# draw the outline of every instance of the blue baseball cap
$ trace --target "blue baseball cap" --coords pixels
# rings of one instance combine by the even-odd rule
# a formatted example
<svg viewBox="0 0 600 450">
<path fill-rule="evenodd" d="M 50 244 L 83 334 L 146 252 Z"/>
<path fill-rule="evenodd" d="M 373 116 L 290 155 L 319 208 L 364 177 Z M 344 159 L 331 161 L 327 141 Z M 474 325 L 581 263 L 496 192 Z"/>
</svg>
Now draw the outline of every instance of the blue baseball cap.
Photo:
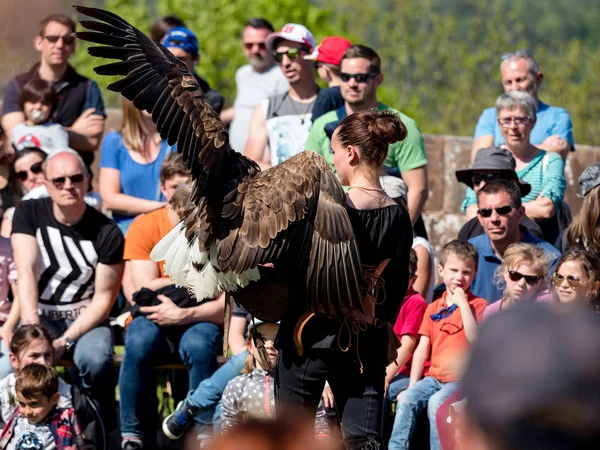
<svg viewBox="0 0 600 450">
<path fill-rule="evenodd" d="M 162 40 L 162 45 L 168 48 L 171 47 L 180 48 L 194 56 L 198 56 L 199 52 L 198 40 L 196 36 L 192 31 L 185 27 L 175 27 L 166 32 Z"/>
</svg>

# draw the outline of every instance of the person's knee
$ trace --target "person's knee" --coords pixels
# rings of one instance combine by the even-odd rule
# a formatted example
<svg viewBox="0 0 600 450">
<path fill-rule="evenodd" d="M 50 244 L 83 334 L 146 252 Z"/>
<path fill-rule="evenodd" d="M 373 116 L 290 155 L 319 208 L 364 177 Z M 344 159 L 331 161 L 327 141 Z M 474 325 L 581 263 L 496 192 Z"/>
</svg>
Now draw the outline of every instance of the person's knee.
<svg viewBox="0 0 600 450">
<path fill-rule="evenodd" d="M 128 326 L 125 338 L 125 354 L 127 359 L 134 360 L 141 360 L 151 353 L 152 349 L 160 335 L 160 329 L 154 324 L 144 317 L 138 317 L 131 322 L 132 323 Z"/>
<path fill-rule="evenodd" d="M 76 363 L 80 371 L 82 376 L 88 376 L 95 378 L 103 375 L 112 374 L 115 372 L 113 360 L 112 352 L 108 352 L 104 349 L 97 349 L 97 351 L 91 351 L 83 353 L 77 360 Z"/>
<path fill-rule="evenodd" d="M 220 346 L 219 335 L 220 329 L 215 326 L 200 326 L 196 329 L 191 329 L 186 332 L 182 338 L 179 345 L 179 353 L 181 358 L 186 364 L 207 363 L 216 358 Z M 200 325 L 214 325 L 212 324 L 197 324 Z"/>
</svg>

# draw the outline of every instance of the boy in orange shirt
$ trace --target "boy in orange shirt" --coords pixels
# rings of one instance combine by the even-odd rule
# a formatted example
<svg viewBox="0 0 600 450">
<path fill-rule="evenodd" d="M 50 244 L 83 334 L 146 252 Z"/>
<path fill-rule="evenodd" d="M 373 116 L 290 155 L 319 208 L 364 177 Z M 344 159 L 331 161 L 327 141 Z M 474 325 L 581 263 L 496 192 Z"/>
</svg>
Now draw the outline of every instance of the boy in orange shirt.
<svg viewBox="0 0 600 450">
<path fill-rule="evenodd" d="M 474 296 L 469 290 L 477 271 L 478 253 L 472 244 L 455 240 L 444 246 L 441 263 L 438 270 L 446 287 L 446 291 L 441 298 L 428 306 L 419 331 L 420 339 L 413 357 L 409 387 L 399 398 L 396 408 L 396 415 L 391 438 L 388 446 L 388 450 L 408 450 L 410 441 L 418 414 L 427 406 L 430 423 L 430 449 L 441 450 L 435 419 L 438 407 L 458 388 L 459 375 L 456 370 L 459 359 L 467 349 L 470 342 L 475 340 L 478 323 L 487 304 L 486 300 Z M 428 377 L 421 379 L 425 362 L 430 354 L 431 364 Z"/>
</svg>

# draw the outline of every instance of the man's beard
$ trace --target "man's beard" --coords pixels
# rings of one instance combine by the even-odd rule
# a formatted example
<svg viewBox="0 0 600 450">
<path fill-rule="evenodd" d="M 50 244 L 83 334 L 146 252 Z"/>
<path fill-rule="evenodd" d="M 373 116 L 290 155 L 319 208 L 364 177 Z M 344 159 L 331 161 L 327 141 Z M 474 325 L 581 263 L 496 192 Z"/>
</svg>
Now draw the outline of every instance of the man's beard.
<svg viewBox="0 0 600 450">
<path fill-rule="evenodd" d="M 265 63 L 266 63 L 266 59 L 263 55 L 259 54 L 251 54 L 247 59 L 248 62 L 251 66 L 255 68 L 259 68 L 264 67 Z"/>
</svg>

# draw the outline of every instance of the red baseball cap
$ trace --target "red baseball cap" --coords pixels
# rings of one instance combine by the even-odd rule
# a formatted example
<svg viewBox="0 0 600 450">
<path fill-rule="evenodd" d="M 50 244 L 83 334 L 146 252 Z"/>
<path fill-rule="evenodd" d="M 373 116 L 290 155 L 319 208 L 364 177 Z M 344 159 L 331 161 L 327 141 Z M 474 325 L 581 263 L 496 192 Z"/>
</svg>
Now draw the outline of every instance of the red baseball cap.
<svg viewBox="0 0 600 450">
<path fill-rule="evenodd" d="M 322 63 L 340 66 L 342 58 L 346 50 L 351 47 L 352 44 L 347 39 L 337 36 L 332 37 L 325 37 L 314 53 L 304 58 L 307 59 L 315 60 Z"/>
</svg>

